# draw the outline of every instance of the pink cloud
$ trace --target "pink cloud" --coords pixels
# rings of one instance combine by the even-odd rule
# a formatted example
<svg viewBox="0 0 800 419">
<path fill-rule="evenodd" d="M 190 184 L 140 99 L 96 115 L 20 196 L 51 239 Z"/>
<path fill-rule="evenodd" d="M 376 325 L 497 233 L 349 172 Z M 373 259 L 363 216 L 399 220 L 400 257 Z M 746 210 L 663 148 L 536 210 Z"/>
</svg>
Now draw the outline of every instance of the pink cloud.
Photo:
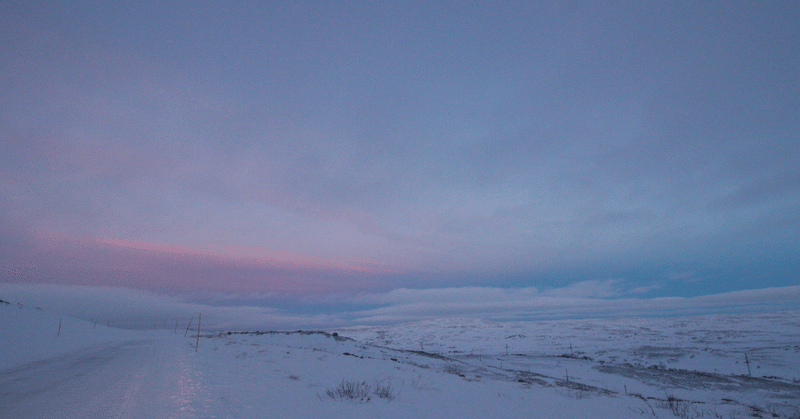
<svg viewBox="0 0 800 419">
<path fill-rule="evenodd" d="M 166 253 L 171 253 L 189 255 L 196 255 L 201 252 L 191 248 L 164 244 L 125 240 L 105 238 L 97 238 L 94 240 L 98 243 L 121 247 Z"/>
<path fill-rule="evenodd" d="M 260 248 L 251 248 L 239 246 L 220 246 L 214 247 L 210 250 L 156 243 L 105 238 L 95 238 L 97 243 L 120 247 L 170 254 L 208 257 L 216 258 L 245 266 L 281 267 L 290 269 L 315 270 L 331 270 L 341 272 L 383 273 L 397 273 L 397 271 L 384 264 L 374 263 L 358 263 L 344 262 L 296 254 L 283 250 Z"/>
<path fill-rule="evenodd" d="M 295 254 L 280 250 L 237 247 L 222 247 L 203 249 L 159 243 L 105 238 L 85 239 L 49 234 L 36 234 L 25 239 L 29 246 L 18 247 L 18 252 L 2 257 L 3 270 L 0 274 L 0 282 L 27 284 L 43 283 L 73 285 L 112 286 L 159 291 L 276 292 L 294 294 L 324 293 L 332 291 L 351 291 L 376 290 L 386 282 L 380 279 L 397 273 L 385 265 L 377 264 L 345 262 Z"/>
</svg>

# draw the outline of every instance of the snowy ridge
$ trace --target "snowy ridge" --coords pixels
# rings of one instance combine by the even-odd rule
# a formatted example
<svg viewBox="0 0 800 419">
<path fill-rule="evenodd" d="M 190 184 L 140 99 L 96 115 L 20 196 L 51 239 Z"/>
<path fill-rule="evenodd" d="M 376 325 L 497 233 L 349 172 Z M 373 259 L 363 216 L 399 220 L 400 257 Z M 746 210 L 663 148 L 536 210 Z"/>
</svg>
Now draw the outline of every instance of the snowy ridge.
<svg viewBox="0 0 800 419">
<path fill-rule="evenodd" d="M 710 405 L 732 400 L 754 406 L 767 400 L 780 404 L 787 399 L 800 399 L 800 311 L 785 311 L 770 313 L 712 315 L 656 319 L 595 319 L 497 323 L 464 319 L 447 319 L 379 327 L 346 328 L 337 330 L 340 334 L 371 345 L 439 354 L 465 364 L 455 369 L 460 373 L 480 367 L 494 368 L 496 372 L 521 374 L 530 371 L 544 385 L 558 379 L 603 390 L 592 393 L 615 394 L 629 393 L 663 399 L 665 394 Z M 784 406 L 791 410 L 797 406 Z"/>
</svg>

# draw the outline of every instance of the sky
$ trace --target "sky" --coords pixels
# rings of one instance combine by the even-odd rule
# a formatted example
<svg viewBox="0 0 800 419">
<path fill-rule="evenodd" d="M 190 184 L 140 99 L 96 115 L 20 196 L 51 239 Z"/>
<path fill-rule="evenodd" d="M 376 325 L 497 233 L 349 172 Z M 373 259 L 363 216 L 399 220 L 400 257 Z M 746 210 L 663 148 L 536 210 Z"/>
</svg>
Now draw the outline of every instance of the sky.
<svg viewBox="0 0 800 419">
<path fill-rule="evenodd" d="M 27 289 L 52 298 L 54 287 L 79 295 L 136 293 L 165 301 L 318 316 L 345 312 L 376 320 L 364 310 L 393 309 L 430 298 L 462 308 L 445 315 L 472 312 L 464 301 L 502 301 L 496 313 L 507 312 L 514 303 L 561 297 L 567 310 L 580 302 L 690 300 L 712 295 L 780 295 L 763 291 L 800 285 L 800 6 L 793 1 L 551 2 L 310 1 L 238 2 L 50 2 L 33 0 L 0 2 L 0 291 Z"/>
</svg>

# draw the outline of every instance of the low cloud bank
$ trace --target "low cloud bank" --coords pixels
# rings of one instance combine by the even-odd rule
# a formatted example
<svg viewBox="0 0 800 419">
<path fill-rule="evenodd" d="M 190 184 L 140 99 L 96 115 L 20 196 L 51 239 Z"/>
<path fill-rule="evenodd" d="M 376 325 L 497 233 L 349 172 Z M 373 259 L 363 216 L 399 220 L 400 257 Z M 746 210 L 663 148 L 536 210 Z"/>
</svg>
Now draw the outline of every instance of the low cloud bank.
<svg viewBox="0 0 800 419">
<path fill-rule="evenodd" d="M 674 297 L 645 299 L 632 297 L 624 292 L 624 284 L 619 280 L 581 282 L 559 289 L 470 287 L 428 289 L 397 289 L 382 293 L 317 297 L 305 297 L 301 300 L 288 300 L 278 295 L 253 294 L 247 295 L 162 295 L 145 291 L 114 287 L 0 284 L 0 299 L 113 326 L 128 328 L 185 328 L 190 319 L 202 312 L 204 325 L 210 330 L 249 330 L 319 328 L 397 323 L 445 317 L 465 317 L 501 321 L 560 319 L 570 318 L 671 316 L 731 312 L 790 310 L 800 309 L 800 286 L 758 289 L 684 298 Z"/>
<path fill-rule="evenodd" d="M 386 294 L 359 296 L 360 301 L 374 301 L 387 304 L 383 307 L 358 312 L 354 322 L 374 324 L 392 323 L 441 317 L 477 317 L 490 320 L 501 321 L 596 317 L 661 316 L 684 315 L 739 311 L 759 311 L 793 309 L 800 309 L 800 286 L 759 289 L 685 298 L 671 297 L 645 299 L 617 296 L 613 291 L 614 283 L 602 284 L 592 280 L 588 288 L 599 290 L 600 296 L 591 296 L 583 291 L 580 283 L 563 288 L 541 291 L 534 288 L 510 289 L 486 288 L 464 288 L 425 290 L 394 290 Z"/>
</svg>

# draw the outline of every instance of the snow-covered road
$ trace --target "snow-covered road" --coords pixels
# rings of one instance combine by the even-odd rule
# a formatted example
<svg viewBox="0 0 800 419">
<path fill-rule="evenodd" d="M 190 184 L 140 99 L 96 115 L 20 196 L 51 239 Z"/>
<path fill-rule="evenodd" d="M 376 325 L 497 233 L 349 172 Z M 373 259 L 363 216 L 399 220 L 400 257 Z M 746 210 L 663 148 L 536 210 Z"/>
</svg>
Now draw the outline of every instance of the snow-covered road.
<svg viewBox="0 0 800 419">
<path fill-rule="evenodd" d="M 204 411 L 203 396 L 200 392 L 202 377 L 195 365 L 194 352 L 184 339 L 155 336 L 155 339 L 125 341 L 79 350 L 60 356 L 24 365 L 4 372 L 0 378 L 0 418 L 141 418 L 143 412 L 158 418 L 185 418 L 196 417 Z"/>
</svg>

